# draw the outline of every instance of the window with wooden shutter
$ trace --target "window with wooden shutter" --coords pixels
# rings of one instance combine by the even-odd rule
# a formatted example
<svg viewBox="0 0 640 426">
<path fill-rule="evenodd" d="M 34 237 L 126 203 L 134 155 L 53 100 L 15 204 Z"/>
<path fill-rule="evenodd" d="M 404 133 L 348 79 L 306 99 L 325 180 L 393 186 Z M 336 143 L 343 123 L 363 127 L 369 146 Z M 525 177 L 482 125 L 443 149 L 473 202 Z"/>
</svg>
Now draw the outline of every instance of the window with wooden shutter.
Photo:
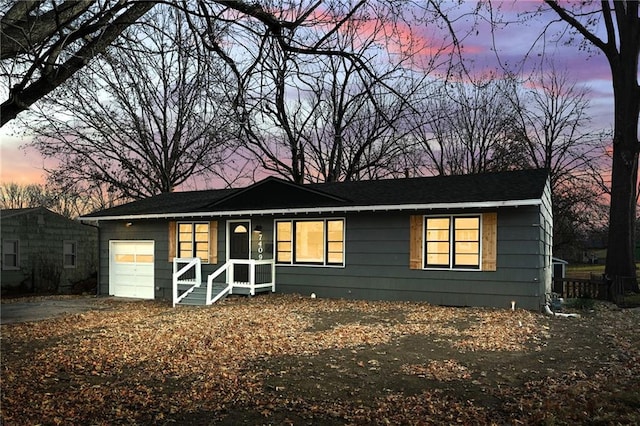
<svg viewBox="0 0 640 426">
<path fill-rule="evenodd" d="M 497 213 L 493 212 L 475 215 L 468 215 L 410 216 L 410 269 L 451 269 L 494 271 L 497 269 Z"/>
<path fill-rule="evenodd" d="M 491 213 L 484 213 L 482 219 L 482 270 L 487 271 L 497 271 L 497 215 L 496 211 Z"/>
<path fill-rule="evenodd" d="M 409 265 L 410 269 L 422 269 L 422 251 L 423 229 L 423 216 L 419 215 L 412 215 L 410 218 L 410 232 Z"/>
<path fill-rule="evenodd" d="M 169 221 L 169 238 L 168 245 L 169 261 L 173 261 L 174 257 L 186 258 L 197 257 L 201 258 L 203 262 L 215 264 L 218 258 L 217 253 L 217 244 L 218 232 L 217 221 L 203 222 L 181 222 Z"/>
</svg>

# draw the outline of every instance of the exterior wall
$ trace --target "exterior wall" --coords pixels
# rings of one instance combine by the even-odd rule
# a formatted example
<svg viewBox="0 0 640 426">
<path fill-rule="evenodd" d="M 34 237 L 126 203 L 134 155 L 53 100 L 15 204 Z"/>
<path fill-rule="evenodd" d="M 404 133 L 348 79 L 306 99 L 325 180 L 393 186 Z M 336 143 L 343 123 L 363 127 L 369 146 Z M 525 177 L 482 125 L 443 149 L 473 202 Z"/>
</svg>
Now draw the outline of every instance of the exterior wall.
<svg viewBox="0 0 640 426">
<path fill-rule="evenodd" d="M 315 294 L 319 297 L 427 301 L 437 305 L 510 307 L 513 300 L 521 308 L 539 310 L 544 302 L 547 283 L 547 272 L 551 272 L 551 265 L 546 263 L 546 257 L 551 255 L 549 248 L 545 254 L 545 249 L 550 243 L 550 219 L 541 207 L 527 207 L 498 209 L 497 256 L 497 271 L 425 270 L 410 270 L 409 265 L 409 216 L 417 214 L 451 214 L 457 212 L 447 211 L 355 213 L 334 215 L 345 218 L 345 267 L 287 266 L 279 265 L 276 269 L 276 291 L 286 293 Z M 168 259 L 168 222 L 163 220 L 133 222 L 129 228 L 122 222 L 101 222 L 100 261 L 100 294 L 108 294 L 109 240 L 155 240 L 155 294 L 157 299 L 172 300 L 172 263 Z M 261 234 L 251 232 L 251 258 L 273 259 L 273 232 L 275 219 L 295 219 L 303 216 L 263 216 L 251 218 L 251 230 L 258 225 L 263 228 Z M 218 261 L 215 265 L 203 264 L 203 277 L 213 272 L 227 260 L 227 219 L 218 219 Z M 484 211 L 467 209 L 464 213 L 481 213 Z M 304 218 L 327 217 L 308 214 Z"/>
<path fill-rule="evenodd" d="M 2 217 L 1 240 L 19 240 L 19 270 L 7 270 L 4 264 L 2 268 L 1 279 L 3 291 L 53 292 L 71 292 L 73 283 L 87 279 L 97 271 L 97 257 L 98 229 L 92 226 L 84 225 L 66 218 L 43 208 L 30 210 L 24 213 Z M 63 245 L 64 241 L 76 241 L 76 267 L 64 267 Z"/>
<path fill-rule="evenodd" d="M 552 203 L 550 181 L 548 179 L 542 197 L 542 204 L 540 207 L 540 239 L 542 243 L 542 247 L 541 252 L 544 256 L 543 263 L 544 268 L 542 277 L 540 281 L 540 291 L 544 294 L 550 295 L 552 291 L 553 287 L 553 222 Z"/>
<path fill-rule="evenodd" d="M 539 207 L 521 207 L 498 210 L 497 271 L 429 270 L 409 270 L 409 213 L 366 213 L 346 216 L 345 268 L 290 266 L 278 266 L 276 276 L 277 292 L 294 292 L 306 295 L 314 293 L 319 297 L 336 297 L 364 299 L 406 300 L 427 301 L 436 305 L 510 307 L 512 299 L 521 308 L 538 310 L 544 302 L 543 280 L 545 276 L 541 237 L 538 225 L 540 216 Z M 436 214 L 444 212 L 412 212 L 412 214 Z M 464 214 L 476 212 L 465 209 Z"/>
<path fill-rule="evenodd" d="M 113 221 L 100 223 L 100 233 L 99 256 L 100 261 L 99 282 L 99 295 L 110 295 L 109 282 L 109 240 L 155 240 L 155 266 L 154 270 L 155 290 L 155 298 L 162 300 L 172 300 L 172 284 L 173 262 L 169 260 L 169 246 L 168 242 L 169 236 L 168 222 L 164 220 L 149 220 L 145 221 Z M 218 264 L 203 264 L 202 271 L 203 278 L 212 273 L 226 261 L 226 254 L 225 241 L 226 235 L 224 221 L 218 221 Z M 131 226 L 125 225 L 131 222 Z"/>
</svg>

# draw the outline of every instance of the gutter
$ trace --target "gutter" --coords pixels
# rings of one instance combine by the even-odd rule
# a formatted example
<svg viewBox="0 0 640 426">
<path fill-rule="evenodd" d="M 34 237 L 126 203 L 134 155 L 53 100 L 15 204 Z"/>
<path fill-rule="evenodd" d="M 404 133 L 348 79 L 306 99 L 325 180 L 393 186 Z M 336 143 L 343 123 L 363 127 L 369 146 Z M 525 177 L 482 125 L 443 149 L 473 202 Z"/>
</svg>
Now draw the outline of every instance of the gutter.
<svg viewBox="0 0 640 426">
<path fill-rule="evenodd" d="M 542 199 L 530 199 L 524 200 L 491 201 L 481 202 L 447 203 L 421 204 L 381 205 L 348 206 L 344 207 L 339 206 L 310 208 L 296 208 L 252 210 L 214 211 L 169 213 L 155 214 L 100 216 L 84 217 L 78 217 L 79 221 L 101 221 L 124 220 L 157 219 L 182 218 L 211 217 L 252 216 L 298 214 L 321 213 L 331 213 L 396 211 L 419 210 L 448 209 L 487 208 L 506 207 L 537 206 L 544 204 Z"/>
</svg>

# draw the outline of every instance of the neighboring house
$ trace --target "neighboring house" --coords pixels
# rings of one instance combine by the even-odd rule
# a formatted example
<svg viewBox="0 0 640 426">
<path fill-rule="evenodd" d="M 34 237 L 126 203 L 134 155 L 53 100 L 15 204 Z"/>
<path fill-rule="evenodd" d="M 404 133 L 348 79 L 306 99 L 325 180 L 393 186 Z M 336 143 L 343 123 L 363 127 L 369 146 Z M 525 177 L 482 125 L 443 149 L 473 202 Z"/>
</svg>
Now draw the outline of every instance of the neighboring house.
<svg viewBox="0 0 640 426">
<path fill-rule="evenodd" d="M 270 177 L 245 188 L 168 193 L 94 213 L 80 219 L 99 223 L 100 230 L 100 258 L 99 287 L 102 294 L 143 298 L 173 300 L 174 304 L 189 300 L 191 292 L 208 292 L 206 299 L 208 303 L 229 292 L 251 294 L 261 290 L 336 298 L 399 300 L 419 300 L 441 305 L 510 307 L 513 300 L 517 307 L 539 310 L 545 304 L 545 295 L 551 292 L 552 223 L 550 189 L 546 170 L 527 170 L 458 176 L 414 178 L 300 185 Z"/>
<path fill-rule="evenodd" d="M 98 228 L 66 218 L 43 207 L 35 208 L 11 209 L 0 210 L 1 264 L 1 287 L 3 293 L 16 292 L 70 292 L 74 283 L 87 279 L 97 272 L 97 260 Z"/>
</svg>

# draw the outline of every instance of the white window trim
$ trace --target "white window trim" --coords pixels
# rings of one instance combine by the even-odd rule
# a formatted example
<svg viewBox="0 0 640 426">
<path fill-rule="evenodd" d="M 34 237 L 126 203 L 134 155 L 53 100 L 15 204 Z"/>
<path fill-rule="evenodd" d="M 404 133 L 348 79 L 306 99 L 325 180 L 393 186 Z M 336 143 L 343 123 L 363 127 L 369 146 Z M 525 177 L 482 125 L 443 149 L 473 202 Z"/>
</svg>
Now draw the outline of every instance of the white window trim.
<svg viewBox="0 0 640 426">
<path fill-rule="evenodd" d="M 63 267 L 66 269 L 73 269 L 77 268 L 78 260 L 78 244 L 76 240 L 63 240 Z M 73 254 L 73 264 L 66 264 L 66 258 L 67 254 Z M 72 244 L 74 251 L 73 253 L 68 253 L 64 250 L 67 244 Z"/>
<path fill-rule="evenodd" d="M 195 225 L 202 224 L 208 226 L 207 239 L 208 247 L 206 260 L 201 258 L 201 264 L 209 264 L 209 255 L 211 248 L 211 243 L 210 239 L 211 231 L 211 223 L 208 221 L 177 221 L 176 224 L 176 230 L 175 234 L 176 242 L 176 257 L 180 258 L 180 224 L 188 224 L 193 225 L 192 234 L 193 239 L 192 242 L 193 246 L 192 248 L 192 252 L 190 257 L 196 257 L 195 254 Z"/>
<path fill-rule="evenodd" d="M 483 227 L 483 217 L 482 213 L 478 213 L 474 214 L 453 214 L 427 215 L 423 216 L 422 251 L 423 260 L 422 269 L 424 270 L 439 271 L 470 271 L 475 272 L 482 271 L 482 267 L 483 261 L 482 257 L 483 249 L 482 245 Z M 479 240 L 478 267 L 455 267 L 454 265 L 455 245 L 453 219 L 458 217 L 479 218 Z M 441 267 L 429 266 L 426 264 L 427 258 L 426 245 L 426 236 L 427 228 L 426 224 L 427 218 L 451 218 L 449 233 L 449 267 Z"/>
<path fill-rule="evenodd" d="M 345 268 L 346 262 L 346 217 L 319 217 L 317 218 L 295 219 L 280 219 L 274 220 L 274 236 L 273 241 L 274 251 L 273 255 L 276 266 L 307 267 L 332 268 Z M 324 263 L 297 263 L 294 261 L 295 255 L 295 229 L 294 222 L 304 222 L 307 221 L 324 221 L 324 227 L 323 245 L 324 253 Z M 342 264 L 328 262 L 327 221 L 333 221 L 341 220 L 343 224 L 342 233 L 342 241 L 343 245 L 342 252 Z M 291 257 L 291 262 L 277 262 L 277 224 L 280 222 L 289 222 L 292 224 Z"/>
</svg>

